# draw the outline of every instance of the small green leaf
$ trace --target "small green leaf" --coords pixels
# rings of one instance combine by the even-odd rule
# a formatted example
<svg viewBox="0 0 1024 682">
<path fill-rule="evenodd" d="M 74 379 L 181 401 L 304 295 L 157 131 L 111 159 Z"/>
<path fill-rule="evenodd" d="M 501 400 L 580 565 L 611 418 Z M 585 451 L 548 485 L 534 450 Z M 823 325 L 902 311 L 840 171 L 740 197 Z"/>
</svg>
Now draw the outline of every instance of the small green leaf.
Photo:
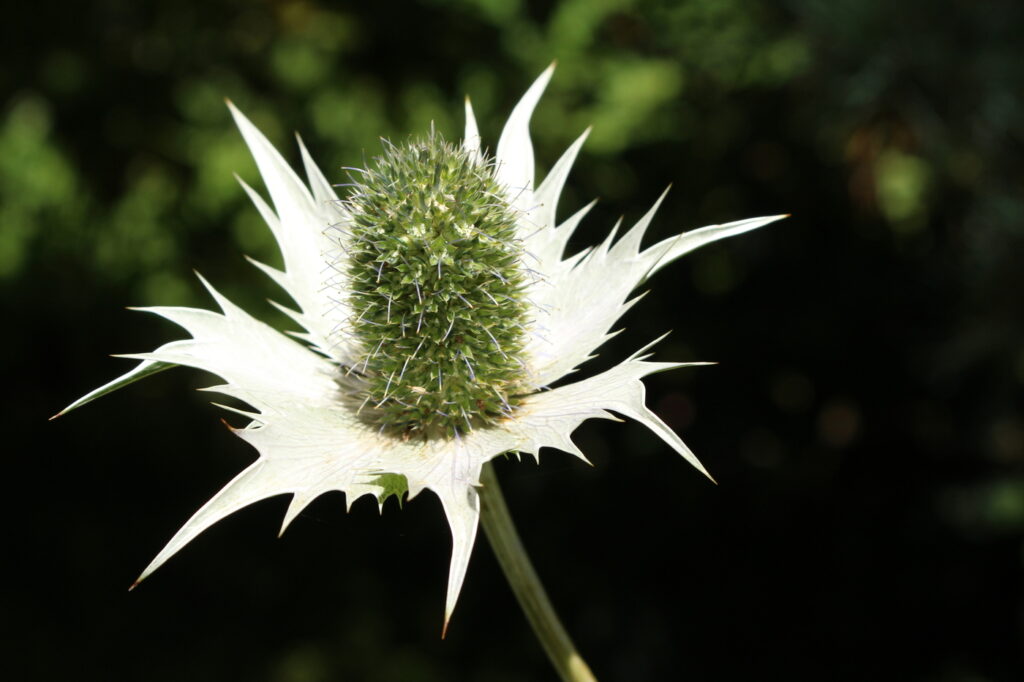
<svg viewBox="0 0 1024 682">
<path fill-rule="evenodd" d="M 395 496 L 401 509 L 404 497 L 408 491 L 408 480 L 403 474 L 385 473 L 378 476 L 372 481 L 375 485 L 380 486 L 381 490 L 377 495 L 379 504 L 382 507 L 389 497 Z"/>
</svg>

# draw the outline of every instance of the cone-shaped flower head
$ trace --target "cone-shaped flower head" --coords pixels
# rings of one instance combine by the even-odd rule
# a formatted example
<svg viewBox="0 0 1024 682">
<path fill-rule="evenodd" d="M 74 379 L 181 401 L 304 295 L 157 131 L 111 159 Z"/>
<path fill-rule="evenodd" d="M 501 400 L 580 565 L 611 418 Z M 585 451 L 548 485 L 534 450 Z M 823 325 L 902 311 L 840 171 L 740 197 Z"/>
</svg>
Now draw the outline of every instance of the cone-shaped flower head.
<svg viewBox="0 0 1024 682">
<path fill-rule="evenodd" d="M 526 339 L 527 312 L 522 244 L 518 238 L 515 212 L 504 199 L 492 166 L 481 163 L 464 150 L 444 142 L 434 133 L 425 140 L 400 147 L 387 145 L 384 154 L 357 178 L 347 203 L 350 219 L 340 240 L 347 245 L 347 291 L 336 292 L 339 297 L 348 296 L 352 312 L 349 330 L 357 353 L 356 362 L 345 381 L 364 421 L 405 436 L 446 437 L 511 418 L 520 393 L 529 390 L 521 357 Z"/>
<path fill-rule="evenodd" d="M 707 473 L 685 444 L 644 403 L 643 376 L 684 365 L 648 361 L 643 349 L 612 368 L 584 380 L 548 388 L 590 358 L 611 333 L 612 325 L 637 299 L 628 295 L 654 272 L 699 246 L 770 223 L 784 216 L 751 219 L 693 230 L 641 249 L 641 243 L 657 204 L 616 242 L 614 230 L 600 246 L 564 257 L 565 245 L 590 206 L 557 224 L 554 208 L 586 132 L 570 146 L 538 187 L 534 186 L 534 158 L 527 123 L 552 73 L 548 68 L 513 109 L 492 158 L 486 155 L 467 99 L 465 139 L 459 148 L 433 134 L 400 146 L 389 145 L 368 168 L 351 173 L 350 192 L 340 199 L 300 143 L 308 184 L 302 182 L 260 132 L 234 106 L 230 109 L 258 165 L 274 208 L 249 186 L 242 184 L 273 233 L 283 255 L 284 270 L 255 263 L 291 297 L 298 309 L 282 307 L 301 328 L 297 341 L 248 315 L 203 281 L 221 312 L 168 306 L 144 309 L 182 326 L 192 337 L 128 357 L 142 361 L 132 371 L 72 403 L 64 412 L 166 368 L 185 364 L 220 376 L 225 383 L 208 389 L 244 401 L 252 410 L 231 409 L 250 421 L 234 432 L 257 449 L 259 457 L 190 518 L 138 578 L 142 580 L 211 524 L 257 500 L 284 493 L 293 496 L 281 532 L 311 500 L 332 489 L 346 493 L 348 504 L 363 495 L 417 494 L 428 488 L 440 498 L 451 527 L 453 546 L 445 614 L 446 623 L 460 591 L 477 531 L 479 474 L 484 463 L 506 452 L 525 452 L 537 457 L 541 447 L 557 448 L 585 459 L 569 437 L 581 421 L 620 414 L 643 423 L 702 472 Z"/>
</svg>

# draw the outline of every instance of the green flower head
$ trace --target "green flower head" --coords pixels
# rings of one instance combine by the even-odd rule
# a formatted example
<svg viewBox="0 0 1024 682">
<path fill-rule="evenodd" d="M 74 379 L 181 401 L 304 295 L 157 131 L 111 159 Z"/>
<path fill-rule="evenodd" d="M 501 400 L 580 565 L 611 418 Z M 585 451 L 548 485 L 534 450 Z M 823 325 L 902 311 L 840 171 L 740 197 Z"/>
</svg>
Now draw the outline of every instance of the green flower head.
<svg viewBox="0 0 1024 682">
<path fill-rule="evenodd" d="M 339 253 L 346 253 L 346 291 L 352 313 L 348 332 L 360 351 L 355 366 L 348 371 L 356 378 L 348 384 L 365 420 L 393 433 L 431 437 L 453 436 L 512 417 L 521 395 L 529 391 L 522 354 L 527 338 L 528 308 L 525 297 L 528 282 L 516 211 L 506 202 L 492 166 L 434 135 L 401 147 L 388 145 L 384 154 L 357 177 L 346 204 L 351 218 L 339 235 Z"/>
</svg>

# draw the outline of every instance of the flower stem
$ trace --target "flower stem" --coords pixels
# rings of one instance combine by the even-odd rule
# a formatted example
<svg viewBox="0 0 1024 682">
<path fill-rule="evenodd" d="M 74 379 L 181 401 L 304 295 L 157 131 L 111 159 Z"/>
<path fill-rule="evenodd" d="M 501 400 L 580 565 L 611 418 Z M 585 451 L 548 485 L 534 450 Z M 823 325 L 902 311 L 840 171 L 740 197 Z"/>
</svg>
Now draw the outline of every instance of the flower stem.
<svg viewBox="0 0 1024 682">
<path fill-rule="evenodd" d="M 507 508 L 492 465 L 489 461 L 483 467 L 480 480 L 481 522 L 502 569 L 522 609 L 563 682 L 597 682 L 586 663 L 578 653 L 552 606 L 523 546 Z"/>
</svg>

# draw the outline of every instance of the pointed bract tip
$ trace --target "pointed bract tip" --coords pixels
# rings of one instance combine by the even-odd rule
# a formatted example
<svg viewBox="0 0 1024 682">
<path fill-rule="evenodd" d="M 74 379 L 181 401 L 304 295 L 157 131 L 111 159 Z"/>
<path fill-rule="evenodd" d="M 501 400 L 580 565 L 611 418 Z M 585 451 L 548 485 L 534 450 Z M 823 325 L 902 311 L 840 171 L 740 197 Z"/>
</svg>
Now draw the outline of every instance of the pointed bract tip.
<svg viewBox="0 0 1024 682">
<path fill-rule="evenodd" d="M 556 62 L 552 62 L 539 76 L 535 78 L 531 86 L 531 89 L 539 87 L 538 98 L 541 91 L 542 93 L 546 88 L 551 79 L 556 66 Z"/>
<path fill-rule="evenodd" d="M 142 579 L 141 577 L 137 579 L 128 587 L 128 592 L 131 592 L 141 583 Z"/>
<path fill-rule="evenodd" d="M 450 616 L 446 615 L 443 625 L 441 634 L 441 638 L 443 641 L 446 637 L 447 630 L 449 625 L 449 617 Z"/>
<path fill-rule="evenodd" d="M 673 330 L 668 330 L 645 345 L 631 355 L 627 361 L 631 361 L 636 359 L 641 355 L 652 349 L 655 346 L 671 334 Z"/>
<path fill-rule="evenodd" d="M 48 418 L 48 421 L 52 421 L 64 415 L 66 411 L 67 410 L 62 410 Z"/>
</svg>

